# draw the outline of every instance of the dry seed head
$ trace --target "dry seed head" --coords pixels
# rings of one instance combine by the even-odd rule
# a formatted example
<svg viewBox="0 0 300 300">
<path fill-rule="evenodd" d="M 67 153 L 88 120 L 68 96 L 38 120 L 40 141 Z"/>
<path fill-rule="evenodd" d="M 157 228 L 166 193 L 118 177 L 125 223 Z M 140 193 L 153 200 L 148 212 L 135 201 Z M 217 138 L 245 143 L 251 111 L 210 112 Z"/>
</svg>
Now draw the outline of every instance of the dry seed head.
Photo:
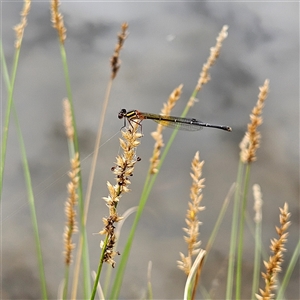
<svg viewBox="0 0 300 300">
<path fill-rule="evenodd" d="M 184 254 L 180 253 L 181 259 L 178 263 L 178 267 L 182 270 L 188 275 L 190 272 L 192 265 L 192 256 L 195 256 L 200 250 L 200 246 L 201 242 L 198 241 L 199 231 L 199 227 L 201 223 L 198 219 L 198 212 L 204 210 L 205 206 L 199 206 L 203 196 L 202 194 L 202 190 L 204 187 L 204 178 L 201 178 L 202 174 L 202 168 L 205 161 L 200 161 L 199 151 L 198 153 L 197 151 L 191 165 L 192 171 L 191 175 L 193 182 L 191 187 L 190 196 L 191 200 L 188 204 L 188 208 L 185 220 L 187 227 L 183 229 L 186 234 L 187 235 L 183 237 L 188 246 L 188 254 L 185 258 Z"/>
<path fill-rule="evenodd" d="M 59 37 L 60 43 L 63 44 L 64 44 L 66 37 L 66 29 L 64 25 L 63 17 L 61 13 L 59 11 L 60 2 L 57 0 L 51 0 L 51 16 L 52 26 L 57 30 Z"/>
<path fill-rule="evenodd" d="M 269 80 L 266 79 L 263 86 L 259 88 L 260 92 L 258 96 L 258 100 L 250 116 L 250 121 L 251 121 L 248 125 L 248 129 L 240 145 L 241 152 L 240 153 L 240 158 L 243 163 L 250 163 L 256 160 L 256 152 L 260 145 L 261 135 L 259 131 L 258 132 L 258 127 L 262 124 L 263 120 L 261 114 L 262 116 L 262 110 L 269 91 Z"/>
<path fill-rule="evenodd" d="M 164 147 L 162 131 L 163 131 L 163 127 L 160 123 L 159 125 L 158 123 L 156 131 L 152 132 L 151 134 L 155 142 L 153 153 L 151 158 L 150 159 L 150 174 L 154 174 L 158 172 L 158 167 L 160 160 L 160 158 L 161 148 Z M 179 99 L 182 92 L 183 85 L 182 84 L 173 90 L 173 91 L 170 95 L 168 100 L 167 103 L 163 103 L 163 108 L 161 111 L 161 115 L 164 115 L 169 116 L 172 110 L 176 103 Z"/>
<path fill-rule="evenodd" d="M 141 134 L 137 132 L 139 127 L 138 124 L 133 123 L 132 127 L 122 132 L 123 139 L 120 139 L 120 145 L 123 151 L 122 155 L 117 156 L 115 165 L 112 169 L 117 183 L 113 186 L 109 181 L 107 184 L 109 195 L 103 198 L 104 199 L 109 210 L 109 217 L 103 218 L 104 228 L 98 233 L 107 235 L 106 243 L 102 242 L 101 247 L 105 247 L 105 252 L 102 260 L 110 264 L 114 267 L 115 263 L 113 259 L 115 255 L 120 254 L 114 250 L 115 242 L 116 242 L 115 229 L 115 223 L 116 223 L 123 219 L 117 214 L 117 206 L 122 194 L 128 192 L 129 190 L 128 186 L 130 183 L 129 177 L 133 175 L 135 163 L 139 160 L 136 157 L 136 148 L 140 143 Z"/>
<path fill-rule="evenodd" d="M 270 293 L 276 289 L 276 281 L 277 275 L 281 270 L 281 266 L 283 262 L 283 254 L 286 250 L 284 247 L 288 233 L 286 231 L 290 223 L 288 220 L 290 216 L 287 203 L 285 203 L 284 207 L 280 209 L 280 221 L 281 227 L 276 229 L 278 236 L 279 234 L 279 239 L 275 239 L 271 240 L 270 250 L 274 253 L 269 258 L 268 262 L 264 261 L 264 263 L 266 270 L 264 274 L 262 271 L 262 277 L 265 282 L 265 286 L 264 290 L 260 289 L 260 295 L 256 294 L 257 299 L 273 299 L 275 295 Z"/>
<path fill-rule="evenodd" d="M 180 270 L 184 271 L 184 272 L 187 276 L 190 272 L 192 264 L 192 260 L 190 256 L 187 256 L 187 257 L 182 253 L 180 251 L 180 255 L 181 259 L 180 262 L 178 259 L 177 264 L 177 265 Z"/>
<path fill-rule="evenodd" d="M 72 237 L 74 233 L 78 231 L 76 219 L 76 212 L 75 208 L 77 204 L 77 199 L 78 197 L 77 192 L 79 179 L 78 175 L 80 171 L 80 167 L 79 156 L 78 151 L 74 157 L 71 161 L 71 170 L 69 173 L 70 181 L 67 186 L 69 196 L 65 204 L 66 224 L 64 234 L 64 244 L 65 264 L 68 265 L 72 262 L 72 251 L 75 247 L 75 244 L 72 243 Z"/>
<path fill-rule="evenodd" d="M 195 89 L 198 92 L 202 89 L 203 85 L 207 83 L 210 79 L 209 70 L 212 67 L 216 60 L 219 56 L 220 52 L 223 42 L 227 36 L 228 34 L 228 26 L 224 25 L 218 36 L 216 40 L 216 45 L 210 49 L 210 55 L 207 60 L 207 62 L 203 65 L 198 82 Z M 191 97 L 188 103 L 189 107 L 193 106 L 196 100 L 195 98 Z"/>
<path fill-rule="evenodd" d="M 121 64 L 121 62 L 119 58 L 120 54 L 120 52 L 126 39 L 128 35 L 127 28 L 128 30 L 128 22 L 127 24 L 126 22 L 121 25 L 121 33 L 118 34 L 118 40 L 113 56 L 112 55 L 110 62 L 111 62 L 111 66 L 112 72 L 111 77 L 113 80 L 116 76 Z"/>
<path fill-rule="evenodd" d="M 23 8 L 20 14 L 21 15 L 21 19 L 20 23 L 15 26 L 14 26 L 13 30 L 14 29 L 16 34 L 15 47 L 17 49 L 19 49 L 21 45 L 24 32 L 25 28 L 27 24 L 27 17 L 29 13 L 31 5 L 31 0 L 24 0 L 24 3 Z"/>
</svg>

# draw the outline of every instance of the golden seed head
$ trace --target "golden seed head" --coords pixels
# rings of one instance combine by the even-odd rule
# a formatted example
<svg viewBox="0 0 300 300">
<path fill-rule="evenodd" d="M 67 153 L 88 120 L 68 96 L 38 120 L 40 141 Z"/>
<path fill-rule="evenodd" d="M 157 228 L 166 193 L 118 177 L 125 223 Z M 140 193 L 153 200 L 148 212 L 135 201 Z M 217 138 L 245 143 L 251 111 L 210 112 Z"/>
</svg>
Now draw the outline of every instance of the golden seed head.
<svg viewBox="0 0 300 300">
<path fill-rule="evenodd" d="M 273 299 L 274 295 L 271 292 L 276 289 L 276 281 L 277 275 L 281 270 L 281 266 L 283 262 L 283 253 L 287 250 L 283 247 L 287 240 L 286 238 L 288 234 L 287 230 L 290 224 L 288 220 L 290 216 L 287 203 L 285 203 L 284 207 L 280 209 L 280 221 L 281 227 L 276 227 L 276 229 L 279 239 L 272 239 L 271 242 L 270 248 L 273 253 L 273 255 L 269 257 L 269 261 L 264 261 L 264 266 L 265 264 L 266 271 L 262 273 L 262 277 L 265 282 L 265 288 L 260 290 L 260 295 L 256 295 L 257 299 Z"/>
<path fill-rule="evenodd" d="M 27 17 L 29 13 L 31 5 L 31 0 L 24 0 L 24 3 L 23 8 L 20 14 L 21 15 L 21 19 L 20 23 L 15 26 L 14 25 L 15 34 L 16 32 L 15 48 L 18 49 L 20 48 L 22 41 L 25 28 L 27 24 Z"/>
<path fill-rule="evenodd" d="M 117 156 L 115 166 L 111 169 L 115 175 L 116 184 L 114 185 L 107 181 L 107 186 L 109 193 L 108 197 L 103 197 L 109 210 L 109 217 L 103 219 L 104 227 L 99 233 L 107 235 L 106 244 L 102 243 L 100 246 L 105 248 L 103 259 L 106 262 L 110 264 L 114 267 L 115 263 L 113 257 L 119 253 L 114 250 L 116 240 L 115 231 L 115 223 L 119 222 L 123 219 L 117 214 L 117 205 L 123 193 L 129 192 L 128 185 L 131 183 L 129 179 L 133 174 L 135 164 L 138 160 L 136 157 L 136 149 L 140 142 L 139 140 L 142 135 L 138 131 L 140 125 L 133 123 L 132 128 L 128 128 L 122 132 L 123 139 L 120 139 L 120 145 L 123 151 L 122 154 Z"/>
<path fill-rule="evenodd" d="M 52 26 L 57 30 L 59 37 L 60 43 L 63 44 L 64 44 L 66 37 L 66 29 L 64 25 L 63 17 L 61 13 L 59 11 L 60 2 L 57 0 L 51 0 L 51 16 Z"/>
<path fill-rule="evenodd" d="M 269 91 L 269 80 L 266 79 L 263 86 L 259 88 L 260 91 L 257 102 L 251 113 L 250 118 L 250 122 L 247 127 L 247 131 L 240 145 L 241 152 L 240 153 L 240 158 L 243 163 L 249 163 L 253 162 L 257 159 L 256 154 L 257 150 L 260 146 L 261 135 L 257 128 L 262 124 L 263 120 L 261 115 L 263 107 Z"/>
<path fill-rule="evenodd" d="M 210 49 L 210 54 L 206 62 L 203 66 L 195 89 L 198 93 L 202 88 L 204 84 L 205 84 L 211 79 L 209 74 L 209 70 L 214 64 L 219 55 L 223 42 L 227 36 L 228 34 L 228 26 L 224 25 L 217 38 L 215 46 Z M 196 101 L 196 98 L 192 97 L 189 99 L 188 106 L 192 107 Z"/>
<path fill-rule="evenodd" d="M 205 209 L 205 207 L 199 205 L 203 197 L 202 192 L 203 187 L 204 189 L 204 178 L 201 178 L 202 174 L 202 168 L 205 161 L 200 161 L 199 151 L 198 153 L 197 151 L 191 165 L 192 171 L 191 176 L 193 181 L 190 192 L 190 196 L 191 200 L 188 204 L 188 208 L 185 220 L 187 227 L 183 229 L 186 234 L 187 235 L 183 237 L 188 246 L 188 255 L 184 257 L 184 254 L 180 253 L 181 259 L 178 263 L 178 267 L 182 270 L 188 275 L 190 272 L 192 265 L 192 256 L 195 256 L 200 250 L 200 246 L 201 242 L 198 241 L 199 231 L 199 227 L 202 223 L 198 219 L 198 212 L 199 212 Z"/>
<path fill-rule="evenodd" d="M 75 244 L 72 243 L 72 235 L 78 231 L 76 219 L 76 212 L 75 208 L 77 204 L 77 197 L 78 199 L 77 191 L 79 179 L 78 175 L 80 171 L 80 166 L 79 155 L 77 151 L 74 157 L 71 161 L 71 169 L 69 173 L 70 181 L 67 186 L 68 193 L 69 195 L 65 205 L 66 224 L 64 234 L 64 246 L 65 264 L 68 265 L 72 262 L 72 251 L 75 247 Z"/>
<path fill-rule="evenodd" d="M 161 148 L 164 147 L 162 131 L 163 131 L 163 127 L 160 123 L 159 125 L 158 123 L 156 131 L 152 132 L 151 134 L 155 142 L 153 153 L 151 158 L 150 159 L 150 174 L 154 174 L 158 172 L 158 166 L 160 162 L 160 158 Z M 172 110 L 176 103 L 179 99 L 182 92 L 183 85 L 182 84 L 173 90 L 173 91 L 170 95 L 168 100 L 167 103 L 163 103 L 163 108 L 161 111 L 161 115 L 164 115 L 169 116 Z"/>
</svg>

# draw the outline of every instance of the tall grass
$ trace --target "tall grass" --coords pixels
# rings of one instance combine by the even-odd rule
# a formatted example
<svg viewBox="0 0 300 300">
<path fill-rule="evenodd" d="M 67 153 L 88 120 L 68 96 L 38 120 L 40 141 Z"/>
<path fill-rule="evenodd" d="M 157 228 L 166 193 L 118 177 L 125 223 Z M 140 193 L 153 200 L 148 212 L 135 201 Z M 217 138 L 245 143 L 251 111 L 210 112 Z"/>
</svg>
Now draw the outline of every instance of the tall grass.
<svg viewBox="0 0 300 300">
<path fill-rule="evenodd" d="M 114 52 L 111 59 L 111 74 L 104 101 L 97 136 L 95 140 L 94 154 L 85 197 L 83 195 L 82 176 L 80 166 L 80 153 L 74 106 L 66 51 L 63 45 L 67 37 L 62 14 L 59 11 L 59 1 L 51 1 L 52 23 L 58 34 L 58 45 L 60 49 L 66 84 L 67 99 L 64 100 L 64 119 L 70 159 L 70 181 L 67 188 L 68 194 L 65 206 L 66 221 L 64 235 L 65 272 L 60 297 L 64 299 L 95 299 L 97 291 L 101 291 L 101 298 L 119 299 L 125 271 L 138 224 L 141 218 L 149 196 L 177 133 L 176 129 L 164 146 L 162 125 L 158 125 L 157 130 L 152 133 L 155 144 L 144 186 L 136 212 L 134 221 L 119 263 L 115 264 L 114 257 L 120 254 L 117 248 L 120 224 L 125 221 L 118 211 L 118 204 L 124 194 L 130 192 L 131 177 L 135 171 L 135 164 L 139 162 L 138 149 L 143 137 L 141 131 L 140 120 L 136 120 L 121 131 L 120 146 L 123 152 L 118 155 L 112 171 L 115 176 L 115 184 L 107 182 L 108 196 L 104 197 L 109 213 L 108 217 L 103 217 L 104 228 L 99 232 L 104 236 L 99 253 L 98 267 L 90 265 L 90 261 L 86 228 L 93 181 L 105 117 L 111 91 L 121 65 L 120 54 L 127 36 L 128 23 L 122 23 Z M 262 124 L 262 110 L 269 91 L 269 83 L 267 79 L 260 88 L 257 102 L 252 111 L 246 133 L 240 145 L 241 149 L 236 181 L 228 193 L 208 243 L 202 250 L 200 239 L 199 241 L 202 206 L 204 183 L 202 168 L 204 161 L 200 161 L 199 151 L 196 153 L 192 163 L 192 185 L 190 193 L 191 198 L 187 209 L 185 235 L 184 239 L 187 244 L 187 256 L 180 251 L 179 267 L 188 277 L 182 293 L 183 299 L 195 299 L 201 282 L 202 267 L 207 260 L 233 194 L 233 213 L 228 260 L 226 299 L 241 299 L 244 231 L 247 216 L 246 205 L 249 197 L 251 166 L 256 161 L 257 153 L 262 137 L 257 128 Z M 264 263 L 266 268 L 262 276 L 266 285 L 259 289 L 260 262 L 265 250 L 261 242 L 262 196 L 259 185 L 253 187 L 255 202 L 255 219 L 253 223 L 255 248 L 252 293 L 249 297 L 260 299 L 282 299 L 299 256 L 300 242 L 299 240 L 280 284 L 276 275 L 281 271 L 288 232 L 290 213 L 286 202 L 280 210 L 280 226 L 275 228 L 279 238 L 271 241 L 272 256 Z M 1 58 L 8 95 L 2 139 L 0 181 L 0 193 L 2 194 L 3 180 L 10 120 L 12 110 L 17 128 L 28 194 L 28 199 L 34 231 L 41 286 L 41 297 L 46 300 L 48 296 L 37 218 L 35 208 L 35 203 L 25 145 L 22 134 L 22 129 L 18 121 L 18 114 L 14 107 L 13 93 L 23 37 L 31 2 L 26 0 L 21 15 L 21 22 L 16 28 L 15 53 L 11 76 L 8 75 L 4 53 L 1 45 Z M 211 48 L 210 54 L 201 71 L 194 90 L 181 116 L 184 117 L 195 103 L 197 95 L 210 79 L 209 71 L 219 56 L 223 43 L 227 36 L 228 27 L 224 26 L 217 37 L 215 46 Z M 161 112 L 164 116 L 169 114 L 180 97 L 183 86 L 179 85 L 170 95 Z M 104 290 L 102 276 L 103 264 L 109 264 L 115 273 L 114 279 L 108 274 Z M 149 264 L 148 275 L 148 299 L 155 299 L 155 287 L 151 282 L 151 264 Z M 76 254 L 74 271 L 72 283 L 70 283 L 70 267 Z M 73 244 L 73 236 L 78 230 L 80 236 L 78 245 Z M 92 282 L 90 269 L 97 269 Z M 79 287 L 83 289 L 83 295 L 78 295 Z M 213 296 L 207 293 L 203 296 L 208 299 Z M 82 263 L 84 269 L 79 271 Z M 81 284 L 79 278 L 83 279 Z M 108 286 L 112 286 L 109 291 Z"/>
</svg>

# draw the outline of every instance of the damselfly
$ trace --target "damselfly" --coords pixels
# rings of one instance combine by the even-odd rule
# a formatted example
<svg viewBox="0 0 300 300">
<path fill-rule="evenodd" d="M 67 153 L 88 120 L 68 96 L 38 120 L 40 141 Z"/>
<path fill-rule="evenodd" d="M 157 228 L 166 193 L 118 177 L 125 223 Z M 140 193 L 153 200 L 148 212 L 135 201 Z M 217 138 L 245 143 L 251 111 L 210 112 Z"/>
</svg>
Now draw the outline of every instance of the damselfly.
<svg viewBox="0 0 300 300">
<path fill-rule="evenodd" d="M 171 116 L 167 116 L 156 114 L 151 113 L 141 112 L 137 110 L 132 110 L 127 112 L 126 109 L 122 109 L 118 115 L 119 120 L 124 118 L 124 128 L 126 125 L 126 119 L 132 127 L 132 122 L 138 124 L 142 128 L 141 122 L 145 119 L 150 119 L 164 126 L 182 130 L 191 131 L 196 131 L 201 129 L 204 127 L 214 128 L 221 129 L 227 131 L 232 131 L 232 128 L 228 126 L 205 123 L 199 120 L 192 118 L 184 118 Z"/>
</svg>

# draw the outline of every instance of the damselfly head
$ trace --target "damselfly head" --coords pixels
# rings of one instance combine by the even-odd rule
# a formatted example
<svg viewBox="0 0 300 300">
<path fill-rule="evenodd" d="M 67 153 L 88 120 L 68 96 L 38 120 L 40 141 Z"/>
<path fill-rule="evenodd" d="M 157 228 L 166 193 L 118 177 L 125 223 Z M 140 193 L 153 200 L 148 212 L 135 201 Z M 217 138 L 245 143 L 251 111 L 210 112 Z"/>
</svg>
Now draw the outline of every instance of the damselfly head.
<svg viewBox="0 0 300 300">
<path fill-rule="evenodd" d="M 125 117 L 127 112 L 126 109 L 121 109 L 121 110 L 118 114 L 118 118 L 121 119 Z"/>
</svg>

